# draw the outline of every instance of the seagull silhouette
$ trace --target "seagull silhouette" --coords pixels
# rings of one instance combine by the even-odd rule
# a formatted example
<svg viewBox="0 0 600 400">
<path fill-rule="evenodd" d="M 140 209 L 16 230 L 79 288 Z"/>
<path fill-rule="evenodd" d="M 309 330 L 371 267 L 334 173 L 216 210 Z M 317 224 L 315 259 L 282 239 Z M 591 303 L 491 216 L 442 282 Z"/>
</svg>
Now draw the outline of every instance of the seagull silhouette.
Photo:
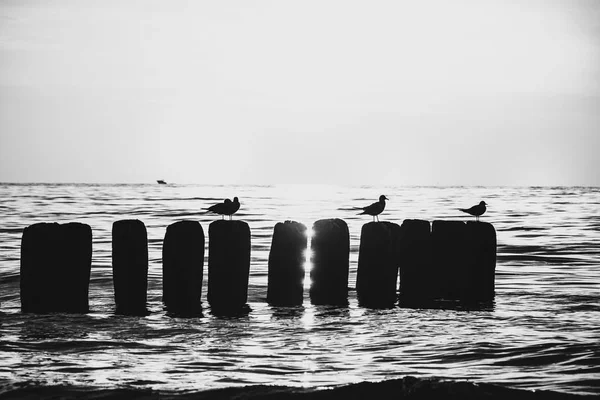
<svg viewBox="0 0 600 400">
<path fill-rule="evenodd" d="M 218 203 L 208 208 L 206 212 L 212 212 L 221 215 L 223 220 L 225 215 L 228 215 L 231 221 L 231 215 L 238 211 L 240 207 L 240 205 L 238 197 L 235 197 L 233 202 L 229 199 L 225 199 L 222 203 Z"/>
<path fill-rule="evenodd" d="M 385 207 L 385 200 L 389 200 L 385 195 L 381 195 L 378 202 L 372 203 L 371 205 L 364 207 L 360 208 L 356 208 L 356 209 L 360 209 L 364 211 L 358 214 L 359 215 L 367 214 L 373 216 L 373 220 L 374 222 L 376 218 L 378 222 L 379 221 L 378 216 L 381 212 L 382 213 Z"/>
<path fill-rule="evenodd" d="M 228 215 L 230 220 L 232 219 L 232 215 L 238 211 L 240 207 L 240 205 L 238 197 L 234 197 L 234 199 L 232 203 L 231 202 L 230 207 L 227 214 Z"/>
<path fill-rule="evenodd" d="M 461 211 L 469 214 L 475 216 L 477 221 L 479 221 L 479 216 L 483 215 L 486 211 L 486 205 L 487 205 L 484 201 L 480 201 L 480 203 L 467 209 L 458 209 Z"/>
</svg>

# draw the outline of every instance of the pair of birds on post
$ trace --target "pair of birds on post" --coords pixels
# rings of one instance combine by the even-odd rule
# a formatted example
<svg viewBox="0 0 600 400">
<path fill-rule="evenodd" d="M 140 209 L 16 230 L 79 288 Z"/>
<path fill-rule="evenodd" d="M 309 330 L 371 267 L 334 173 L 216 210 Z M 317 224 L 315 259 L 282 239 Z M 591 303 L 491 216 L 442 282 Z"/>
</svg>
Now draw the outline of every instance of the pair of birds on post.
<svg viewBox="0 0 600 400">
<path fill-rule="evenodd" d="M 389 199 L 385 195 L 381 195 L 378 202 L 373 203 L 368 206 L 355 209 L 361 209 L 363 210 L 359 215 L 367 214 L 373 216 L 373 220 L 377 219 L 379 222 L 378 216 L 385 208 L 385 201 Z M 477 221 L 479 220 L 479 216 L 483 215 L 485 213 L 487 204 L 482 200 L 480 203 L 471 207 L 467 209 L 458 209 L 461 211 L 471 215 L 475 216 Z"/>
<path fill-rule="evenodd" d="M 225 215 L 228 215 L 230 221 L 232 219 L 232 215 L 239 210 L 240 206 L 238 197 L 234 197 L 233 201 L 226 199 L 221 203 L 216 204 L 206 209 L 206 212 L 211 212 L 222 215 L 223 220 Z"/>
</svg>

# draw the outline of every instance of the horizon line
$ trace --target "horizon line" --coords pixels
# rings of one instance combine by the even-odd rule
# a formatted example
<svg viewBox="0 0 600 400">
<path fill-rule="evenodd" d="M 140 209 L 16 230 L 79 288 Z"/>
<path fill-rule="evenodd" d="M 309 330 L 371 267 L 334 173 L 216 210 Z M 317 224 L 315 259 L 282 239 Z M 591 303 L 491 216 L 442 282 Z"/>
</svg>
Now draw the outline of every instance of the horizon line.
<svg viewBox="0 0 600 400">
<path fill-rule="evenodd" d="M 87 185 L 106 186 L 113 185 L 117 186 L 134 185 L 163 186 L 246 186 L 269 187 L 282 186 L 286 185 L 291 186 L 325 186 L 362 187 L 376 188 L 377 187 L 406 187 L 453 188 L 463 187 L 468 188 L 567 188 L 600 188 L 600 185 L 562 184 L 552 184 L 508 185 L 484 185 L 478 184 L 474 185 L 462 184 L 383 184 L 379 185 L 367 184 L 325 183 L 206 183 L 172 183 L 160 184 L 155 181 L 151 182 L 55 182 L 33 181 L 0 181 L 0 185 Z"/>
</svg>

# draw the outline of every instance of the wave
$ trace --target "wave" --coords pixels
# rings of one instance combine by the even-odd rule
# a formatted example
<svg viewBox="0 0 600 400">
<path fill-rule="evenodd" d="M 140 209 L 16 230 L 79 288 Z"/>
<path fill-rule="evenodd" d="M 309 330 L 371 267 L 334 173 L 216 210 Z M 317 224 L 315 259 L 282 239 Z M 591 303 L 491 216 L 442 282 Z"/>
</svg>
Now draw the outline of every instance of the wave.
<svg viewBox="0 0 600 400">
<path fill-rule="evenodd" d="M 374 398 L 379 399 L 479 399 L 494 400 L 498 399 L 525 400 L 578 400 L 598 398 L 594 395 L 570 394 L 546 390 L 531 391 L 493 384 L 482 383 L 478 384 L 460 380 L 448 380 L 436 378 L 419 378 L 406 375 L 406 377 L 375 382 L 363 382 L 344 385 L 310 388 L 268 385 L 254 385 L 199 391 L 192 390 L 170 391 L 158 391 L 150 389 L 140 389 L 136 386 L 151 386 L 155 381 L 147 380 L 129 382 L 128 387 L 117 388 L 58 385 L 40 385 L 32 381 L 0 386 L 0 398 L 32 398 L 41 399 L 70 398 L 99 400 L 129 398 L 158 399 L 192 399 L 205 400 L 233 398 L 240 400 L 267 399 L 320 399 L 324 400 L 345 398 L 370 400 Z"/>
</svg>

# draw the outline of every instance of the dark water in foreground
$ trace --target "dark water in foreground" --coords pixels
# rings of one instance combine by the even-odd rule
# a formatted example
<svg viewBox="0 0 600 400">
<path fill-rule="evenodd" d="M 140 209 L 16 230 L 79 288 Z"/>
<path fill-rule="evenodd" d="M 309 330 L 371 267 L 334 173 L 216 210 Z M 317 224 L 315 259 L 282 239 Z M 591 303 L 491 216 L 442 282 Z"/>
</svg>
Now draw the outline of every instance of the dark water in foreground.
<svg viewBox="0 0 600 400">
<path fill-rule="evenodd" d="M 0 382 L 13 383 L 27 380 L 43 384 L 69 384 L 94 386 L 124 386 L 173 391 L 198 390 L 259 384 L 317 387 L 412 376 L 446 378 L 498 384 L 515 388 L 552 390 L 567 393 L 600 394 L 600 188 L 465 188 L 288 186 L 94 185 L 0 185 Z M 319 218 L 340 217 L 349 224 L 351 236 L 350 286 L 354 288 L 361 226 L 371 219 L 343 208 L 368 205 L 382 193 L 391 199 L 381 219 L 399 223 L 406 219 L 465 219 L 456 209 L 485 200 L 490 207 L 482 219 L 493 224 L 499 235 L 495 303 L 471 311 L 452 304 L 435 309 L 402 308 L 376 310 L 359 307 L 351 290 L 348 307 L 311 306 L 306 292 L 304 306 L 291 308 L 270 307 L 266 302 L 267 261 L 274 224 L 291 218 L 310 226 Z M 203 293 L 204 316 L 196 318 L 174 318 L 166 315 L 161 300 L 161 247 L 167 225 L 182 219 L 199 220 L 206 232 L 213 217 L 197 211 L 227 197 L 239 196 L 243 206 L 235 217 L 249 222 L 252 234 L 252 254 L 249 299 L 250 314 L 235 319 L 212 316 L 206 300 L 206 281 Z M 23 228 L 35 222 L 60 222 L 79 221 L 91 225 L 94 237 L 89 315 L 25 315 L 20 313 L 19 284 L 20 241 Z M 146 317 L 115 316 L 111 272 L 111 228 L 114 221 L 127 218 L 140 218 L 148 228 L 150 262 L 148 304 L 151 314 Z"/>
</svg>

